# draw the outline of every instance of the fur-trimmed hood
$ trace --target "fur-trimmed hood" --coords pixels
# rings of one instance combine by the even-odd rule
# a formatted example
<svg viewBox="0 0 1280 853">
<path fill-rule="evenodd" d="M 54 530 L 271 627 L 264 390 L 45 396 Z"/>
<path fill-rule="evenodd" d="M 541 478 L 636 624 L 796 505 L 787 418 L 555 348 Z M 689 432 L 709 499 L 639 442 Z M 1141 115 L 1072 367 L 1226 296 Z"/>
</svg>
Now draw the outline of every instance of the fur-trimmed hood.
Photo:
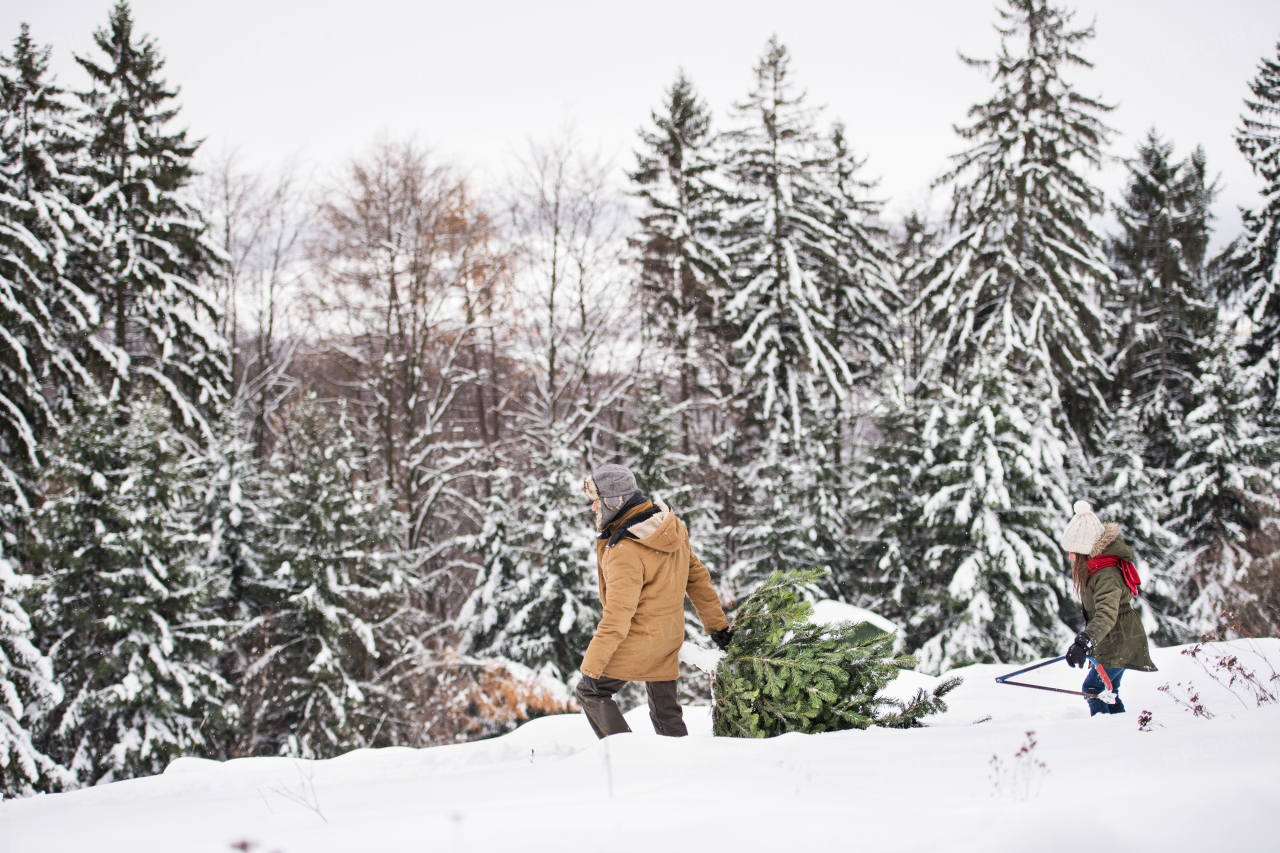
<svg viewBox="0 0 1280 853">
<path fill-rule="evenodd" d="M 638 540 L 647 547 L 666 552 L 672 550 L 684 534 L 678 529 L 679 521 L 669 507 L 659 500 L 644 498 L 643 502 L 623 510 L 622 518 L 611 525 L 598 538 L 607 540 L 607 548 L 612 549 L 625 539 Z"/>
<path fill-rule="evenodd" d="M 667 505 L 655 499 L 654 504 L 659 512 L 630 527 L 629 531 L 642 545 L 663 552 L 669 552 L 675 549 L 684 537 L 677 518 Z"/>
<path fill-rule="evenodd" d="M 1115 522 L 1108 522 L 1103 524 L 1103 532 L 1089 553 L 1089 559 L 1093 559 L 1099 556 L 1113 542 L 1119 537 L 1119 524 Z"/>
<path fill-rule="evenodd" d="M 1103 532 L 1088 555 L 1089 559 L 1093 559 L 1103 554 L 1112 555 L 1129 562 L 1135 562 L 1136 558 L 1132 550 L 1120 536 L 1120 527 L 1118 523 L 1108 522 L 1103 525 Z"/>
</svg>

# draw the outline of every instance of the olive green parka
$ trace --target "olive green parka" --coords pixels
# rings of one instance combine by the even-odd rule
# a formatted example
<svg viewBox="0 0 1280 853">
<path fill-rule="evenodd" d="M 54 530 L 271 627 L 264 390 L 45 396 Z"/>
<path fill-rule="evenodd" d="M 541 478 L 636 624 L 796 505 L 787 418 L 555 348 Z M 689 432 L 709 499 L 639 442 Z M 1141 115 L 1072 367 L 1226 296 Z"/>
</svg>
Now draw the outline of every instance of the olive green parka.
<svg viewBox="0 0 1280 853">
<path fill-rule="evenodd" d="M 1118 565 L 1098 570 L 1089 577 L 1082 591 L 1082 606 L 1087 623 L 1085 631 L 1096 643 L 1094 658 L 1102 667 L 1132 669 L 1150 672 L 1158 671 L 1150 656 L 1148 641 L 1139 616 L 1131 606 L 1132 596 Z M 1134 553 L 1119 536 L 1119 524 L 1109 523 L 1104 525 L 1104 532 L 1089 555 L 1091 559 L 1103 554 L 1112 555 L 1128 562 L 1135 562 Z"/>
</svg>

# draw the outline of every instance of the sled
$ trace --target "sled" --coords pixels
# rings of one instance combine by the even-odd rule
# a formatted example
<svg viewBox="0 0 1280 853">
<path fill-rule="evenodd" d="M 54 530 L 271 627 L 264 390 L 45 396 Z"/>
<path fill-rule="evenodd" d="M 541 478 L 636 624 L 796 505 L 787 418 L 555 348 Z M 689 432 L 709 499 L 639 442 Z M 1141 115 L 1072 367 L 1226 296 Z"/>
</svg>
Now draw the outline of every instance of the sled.
<svg viewBox="0 0 1280 853">
<path fill-rule="evenodd" d="M 1064 660 L 1066 655 L 1042 662 L 996 678 L 996 683 L 1062 693 L 1092 699 L 1098 699 L 1110 705 L 1117 701 L 1116 693 L 1104 668 L 1091 658 L 1087 661 L 1096 668 L 1107 689 L 1099 693 L 1089 693 L 1008 680 L 1024 673 Z"/>
</svg>

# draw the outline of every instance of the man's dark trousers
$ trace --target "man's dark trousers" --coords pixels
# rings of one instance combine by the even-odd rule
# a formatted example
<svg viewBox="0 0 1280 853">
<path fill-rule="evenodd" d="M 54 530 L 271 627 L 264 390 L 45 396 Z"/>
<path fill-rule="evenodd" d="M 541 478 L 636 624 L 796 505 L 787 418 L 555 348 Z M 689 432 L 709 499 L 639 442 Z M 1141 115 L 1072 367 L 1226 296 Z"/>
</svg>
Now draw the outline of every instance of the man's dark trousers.
<svg viewBox="0 0 1280 853">
<path fill-rule="evenodd" d="M 612 696 L 628 682 L 605 676 L 597 680 L 598 689 L 593 692 L 587 686 L 585 681 L 579 681 L 575 693 L 592 728 L 599 738 L 631 731 Z M 685 736 L 689 733 L 683 721 L 682 710 L 677 698 L 676 681 L 645 682 L 651 720 L 657 734 L 667 736 Z"/>
</svg>

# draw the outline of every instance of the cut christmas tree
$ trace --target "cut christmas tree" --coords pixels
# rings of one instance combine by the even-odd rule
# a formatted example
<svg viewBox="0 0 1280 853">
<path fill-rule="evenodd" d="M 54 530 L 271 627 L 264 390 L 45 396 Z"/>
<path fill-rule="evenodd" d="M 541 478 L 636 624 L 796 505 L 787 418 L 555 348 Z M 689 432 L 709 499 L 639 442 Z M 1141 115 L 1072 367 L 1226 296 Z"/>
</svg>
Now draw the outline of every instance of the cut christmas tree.
<svg viewBox="0 0 1280 853">
<path fill-rule="evenodd" d="M 921 718 L 947 710 L 943 697 L 961 684 L 959 677 L 946 680 L 929 693 L 921 689 L 909 703 L 876 695 L 904 669 L 916 663 L 911 657 L 892 654 L 894 635 L 881 632 L 869 634 L 864 623 L 843 622 L 830 625 L 811 624 L 812 607 L 804 593 L 828 574 L 822 568 L 773 573 L 738 609 L 731 625 L 733 640 L 714 677 L 714 732 L 718 736 L 763 738 L 790 732 L 816 733 L 874 726 L 905 728 L 921 726 Z"/>
</svg>

